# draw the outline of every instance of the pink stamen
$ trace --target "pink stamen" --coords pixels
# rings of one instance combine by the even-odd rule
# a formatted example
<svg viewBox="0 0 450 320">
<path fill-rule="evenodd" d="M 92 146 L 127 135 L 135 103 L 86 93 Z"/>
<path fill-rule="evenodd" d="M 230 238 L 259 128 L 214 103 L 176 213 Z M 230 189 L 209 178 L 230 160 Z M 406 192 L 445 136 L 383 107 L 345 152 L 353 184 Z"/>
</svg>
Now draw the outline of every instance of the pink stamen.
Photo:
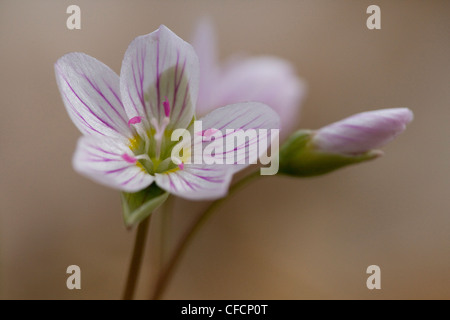
<svg viewBox="0 0 450 320">
<path fill-rule="evenodd" d="M 178 166 L 179 169 L 182 170 L 184 169 L 184 163 L 181 162 Z"/>
<path fill-rule="evenodd" d="M 125 154 L 122 155 L 122 159 L 129 163 L 132 163 L 133 164 L 137 162 L 137 159 L 136 158 L 129 155 L 125 153 Z"/>
<path fill-rule="evenodd" d="M 128 126 L 130 126 L 141 122 L 142 121 L 142 117 L 138 116 L 136 116 L 132 118 L 128 121 Z"/>
<path fill-rule="evenodd" d="M 219 130 L 212 128 L 208 129 L 207 129 L 200 132 L 197 132 L 197 136 L 198 135 L 205 137 L 209 137 L 213 135 L 214 134 L 219 131 Z"/>
<path fill-rule="evenodd" d="M 169 117 L 170 113 L 170 104 L 166 96 L 165 98 L 165 102 L 164 100 L 163 105 L 166 118 L 167 117 Z"/>
</svg>

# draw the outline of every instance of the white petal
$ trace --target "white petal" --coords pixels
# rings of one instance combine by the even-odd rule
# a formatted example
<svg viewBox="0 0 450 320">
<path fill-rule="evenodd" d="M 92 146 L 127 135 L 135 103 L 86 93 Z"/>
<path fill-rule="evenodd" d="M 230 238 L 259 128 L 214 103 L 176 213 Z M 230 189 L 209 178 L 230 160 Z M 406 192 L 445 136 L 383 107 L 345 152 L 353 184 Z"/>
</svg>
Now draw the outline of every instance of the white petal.
<svg viewBox="0 0 450 320">
<path fill-rule="evenodd" d="M 298 125 L 301 108 L 301 104 L 305 96 L 306 86 L 302 79 L 297 76 L 293 65 L 282 59 L 266 56 L 268 57 L 243 58 L 230 61 L 221 71 L 211 93 L 212 99 L 209 105 L 209 111 L 211 109 L 233 103 L 249 101 L 256 101 L 261 102 L 269 106 L 279 114 L 281 121 L 281 133 L 282 137 L 288 136 Z M 204 110 L 199 108 L 199 112 L 207 112 L 208 110 Z"/>
<path fill-rule="evenodd" d="M 150 175 L 141 167 L 135 164 L 125 161 L 122 156 L 126 153 L 129 154 L 130 150 L 126 145 L 113 139 L 107 138 L 99 139 L 91 137 L 81 137 L 78 142 L 77 148 L 73 160 L 73 165 L 75 170 L 81 174 L 101 184 L 117 189 L 128 192 L 136 192 L 145 188 L 154 181 L 154 177 Z"/>
<path fill-rule="evenodd" d="M 191 45 L 181 39 L 166 27 L 162 26 L 157 30 L 150 34 L 138 37 L 131 43 L 126 52 L 122 65 L 120 80 L 120 86 L 125 109 L 130 119 L 136 116 L 144 116 L 149 119 L 156 118 L 160 123 L 165 116 L 163 103 L 167 97 L 171 108 L 169 130 L 175 128 L 186 128 L 193 118 L 198 91 L 199 73 L 198 58 Z"/>
<path fill-rule="evenodd" d="M 267 149 L 275 136 L 271 136 L 271 129 L 279 130 L 280 126 L 280 119 L 276 112 L 266 105 L 256 102 L 249 102 L 245 103 L 239 103 L 216 109 L 202 119 L 202 132 L 215 132 L 220 131 L 221 140 L 217 139 L 212 143 L 222 143 L 224 151 L 215 153 L 215 158 L 222 157 L 224 164 L 215 164 L 219 166 L 226 166 L 225 164 L 230 162 L 234 163 L 227 165 L 232 167 L 233 172 L 240 171 L 249 165 L 251 159 L 257 160 Z M 237 136 L 242 135 L 248 133 L 248 139 L 246 138 L 239 143 L 234 140 L 238 141 Z M 194 137 L 191 151 L 192 149 L 195 153 L 197 141 Z M 213 142 L 206 141 L 201 144 L 203 149 Z M 235 130 L 236 132 L 231 134 L 227 134 L 227 130 Z M 250 135 L 250 131 L 254 131 L 255 135 Z M 195 137 L 200 132 L 193 132 Z M 261 129 L 266 129 L 265 135 Z M 241 161 L 245 162 L 242 164 L 238 163 Z M 265 147 L 263 150 L 261 146 Z"/>
<path fill-rule="evenodd" d="M 119 138 L 130 138 L 132 135 L 127 123 L 127 117 L 121 101 L 119 86 L 119 77 L 110 68 L 94 58 L 82 53 L 69 53 L 58 60 L 55 65 L 55 72 L 58 85 L 67 110 L 72 120 L 82 133 L 87 135 L 112 137 Z"/>
<path fill-rule="evenodd" d="M 156 174 L 156 183 L 163 189 L 179 197 L 191 200 L 211 200 L 223 197 L 226 195 L 232 178 L 232 173 L 228 167 L 224 166 L 218 167 L 191 164 L 184 166 L 183 170 L 178 170 L 174 172 L 160 174 Z"/>
</svg>

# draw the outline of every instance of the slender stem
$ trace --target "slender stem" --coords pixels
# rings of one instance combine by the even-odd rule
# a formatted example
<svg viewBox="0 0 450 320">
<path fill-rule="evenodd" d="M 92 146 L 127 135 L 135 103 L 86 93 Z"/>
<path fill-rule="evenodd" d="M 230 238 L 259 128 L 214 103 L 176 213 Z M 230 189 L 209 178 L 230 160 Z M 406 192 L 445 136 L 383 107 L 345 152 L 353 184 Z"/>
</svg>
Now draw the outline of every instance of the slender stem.
<svg viewBox="0 0 450 320">
<path fill-rule="evenodd" d="M 166 265 L 167 261 L 170 256 L 171 242 L 170 235 L 171 231 L 172 215 L 174 203 L 176 198 L 170 195 L 167 199 L 161 206 L 158 211 L 158 214 L 153 218 L 157 218 L 157 232 L 158 230 L 156 245 L 156 254 L 152 256 L 152 267 L 155 269 L 150 278 L 150 284 L 148 294 L 149 297 L 152 297 L 154 292 L 157 279 L 153 274 L 159 276 Z M 152 225 L 156 222 L 153 220 Z"/>
<path fill-rule="evenodd" d="M 140 223 L 137 231 L 134 246 L 132 258 L 130 263 L 128 275 L 126 285 L 123 296 L 123 300 L 132 300 L 135 292 L 136 285 L 140 270 L 143 256 L 144 249 L 150 222 L 151 216 Z"/>
<path fill-rule="evenodd" d="M 160 299 L 172 277 L 174 272 L 186 250 L 201 228 L 219 207 L 237 191 L 242 187 L 256 178 L 261 176 L 259 170 L 242 179 L 231 187 L 230 187 L 228 196 L 212 202 L 210 205 L 198 218 L 187 232 L 176 249 L 172 257 L 163 270 L 157 282 L 153 296 L 154 300 Z"/>
<path fill-rule="evenodd" d="M 163 269 L 167 261 L 168 256 L 170 249 L 170 243 L 171 235 L 170 237 L 172 219 L 172 215 L 175 199 L 173 196 L 169 196 L 169 198 L 165 202 L 162 207 L 161 218 L 160 243 L 160 268 Z"/>
</svg>

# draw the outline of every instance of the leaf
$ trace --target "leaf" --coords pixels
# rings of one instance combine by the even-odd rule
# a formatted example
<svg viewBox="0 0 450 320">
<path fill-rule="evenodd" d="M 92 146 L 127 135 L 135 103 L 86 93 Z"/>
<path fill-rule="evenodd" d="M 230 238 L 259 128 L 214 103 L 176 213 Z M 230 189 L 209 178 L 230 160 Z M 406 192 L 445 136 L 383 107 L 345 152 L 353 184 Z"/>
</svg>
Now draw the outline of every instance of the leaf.
<svg viewBox="0 0 450 320">
<path fill-rule="evenodd" d="M 121 195 L 123 211 L 124 222 L 127 227 L 131 227 L 138 224 L 146 218 L 150 216 L 154 210 L 158 208 L 162 204 L 163 204 L 170 194 L 161 189 L 154 183 L 145 189 L 135 193 L 130 193 L 122 192 Z"/>
</svg>

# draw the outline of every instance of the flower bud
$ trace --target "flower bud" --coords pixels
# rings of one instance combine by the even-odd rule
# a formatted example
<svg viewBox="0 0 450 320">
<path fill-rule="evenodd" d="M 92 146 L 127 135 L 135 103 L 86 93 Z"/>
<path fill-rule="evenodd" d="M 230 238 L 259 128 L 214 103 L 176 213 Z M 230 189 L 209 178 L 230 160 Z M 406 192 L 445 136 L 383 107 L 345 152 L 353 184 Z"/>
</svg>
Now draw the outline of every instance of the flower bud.
<svg viewBox="0 0 450 320">
<path fill-rule="evenodd" d="M 333 123 L 322 128 L 317 131 L 312 140 L 312 144 L 319 150 L 330 153 L 353 155 L 361 154 L 373 149 L 378 148 L 386 144 L 392 140 L 399 134 L 405 130 L 406 126 L 413 118 L 413 114 L 408 108 L 394 108 L 392 109 L 383 109 L 356 114 L 337 122 Z"/>
<path fill-rule="evenodd" d="M 316 131 L 304 130 L 297 131 L 282 145 L 280 152 L 280 166 L 279 173 L 300 177 L 316 176 L 330 172 L 345 166 L 374 159 L 384 154 L 379 150 L 374 149 L 384 145 L 404 130 L 406 126 L 413 118 L 412 112 L 406 108 L 399 108 L 395 109 L 385 109 L 361 113 L 342 120 L 324 127 Z"/>
</svg>

